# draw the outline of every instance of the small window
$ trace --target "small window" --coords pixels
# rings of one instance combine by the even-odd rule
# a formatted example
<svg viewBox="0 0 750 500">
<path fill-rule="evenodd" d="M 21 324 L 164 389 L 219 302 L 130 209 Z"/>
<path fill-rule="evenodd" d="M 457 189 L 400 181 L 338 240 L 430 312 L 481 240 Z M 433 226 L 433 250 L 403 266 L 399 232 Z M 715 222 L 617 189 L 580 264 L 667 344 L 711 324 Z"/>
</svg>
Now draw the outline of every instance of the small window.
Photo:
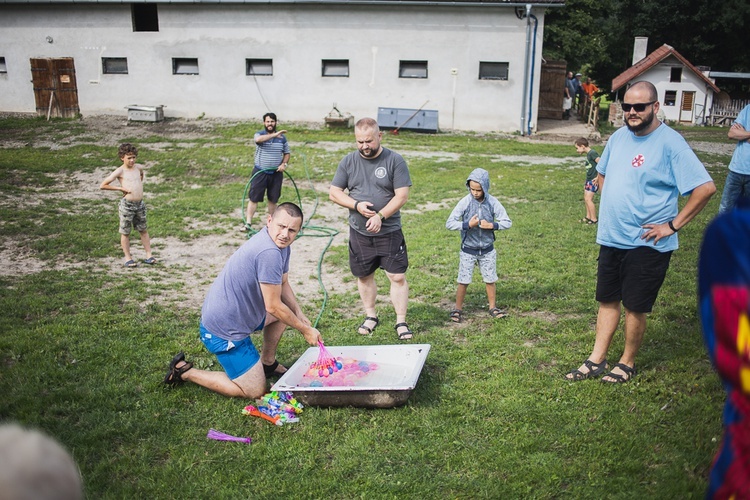
<svg viewBox="0 0 750 500">
<path fill-rule="evenodd" d="M 157 4 L 147 3 L 133 3 L 131 7 L 133 30 L 135 32 L 158 32 L 159 28 L 157 8 Z"/>
<path fill-rule="evenodd" d="M 400 61 L 399 70 L 399 78 L 428 78 L 427 61 Z"/>
<path fill-rule="evenodd" d="M 671 67 L 670 78 L 670 82 L 681 82 L 682 78 L 682 67 L 673 67 L 672 69 Z"/>
<path fill-rule="evenodd" d="M 198 58 L 172 58 L 173 68 L 173 74 L 178 75 L 199 75 Z"/>
<path fill-rule="evenodd" d="M 479 80 L 508 80 L 509 63 L 495 62 L 479 62 Z"/>
<path fill-rule="evenodd" d="M 0 73 L 7 73 L 7 68 L 6 61 L 5 57 L 0 57 Z"/>
<path fill-rule="evenodd" d="M 246 59 L 246 75 L 252 75 L 273 76 L 273 64 L 272 59 Z"/>
<path fill-rule="evenodd" d="M 322 77 L 349 77 L 349 60 L 322 60 Z"/>
<path fill-rule="evenodd" d="M 127 58 L 122 57 L 114 57 L 112 58 L 102 58 L 102 70 L 104 74 L 128 74 Z"/>
<path fill-rule="evenodd" d="M 676 99 L 677 91 L 666 91 L 665 94 L 664 101 L 664 105 L 667 106 L 675 106 L 676 102 Z"/>
</svg>

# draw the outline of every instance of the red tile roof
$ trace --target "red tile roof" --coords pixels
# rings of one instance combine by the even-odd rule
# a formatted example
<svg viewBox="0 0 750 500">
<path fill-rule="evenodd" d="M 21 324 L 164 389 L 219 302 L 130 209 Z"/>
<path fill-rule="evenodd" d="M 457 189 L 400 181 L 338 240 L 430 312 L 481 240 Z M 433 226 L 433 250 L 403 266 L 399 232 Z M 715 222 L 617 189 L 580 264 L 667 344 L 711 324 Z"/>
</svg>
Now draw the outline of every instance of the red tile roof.
<svg viewBox="0 0 750 500">
<path fill-rule="evenodd" d="M 665 59 L 670 56 L 674 56 L 687 68 L 693 72 L 710 86 L 713 91 L 717 93 L 721 90 L 700 71 L 671 46 L 664 44 L 649 54 L 643 59 L 639 61 L 612 80 L 612 93 L 621 88 Z"/>
</svg>

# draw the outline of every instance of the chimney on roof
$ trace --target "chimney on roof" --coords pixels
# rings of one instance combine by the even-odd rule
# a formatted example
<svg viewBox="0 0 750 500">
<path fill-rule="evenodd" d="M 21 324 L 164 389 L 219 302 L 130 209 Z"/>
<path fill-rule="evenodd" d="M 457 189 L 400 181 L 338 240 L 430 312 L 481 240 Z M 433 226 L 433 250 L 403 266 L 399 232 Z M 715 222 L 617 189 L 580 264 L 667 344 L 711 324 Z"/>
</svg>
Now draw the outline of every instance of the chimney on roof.
<svg viewBox="0 0 750 500">
<path fill-rule="evenodd" d="M 634 65 L 638 62 L 646 57 L 647 53 L 648 37 L 635 37 L 633 53 L 632 65 Z"/>
</svg>

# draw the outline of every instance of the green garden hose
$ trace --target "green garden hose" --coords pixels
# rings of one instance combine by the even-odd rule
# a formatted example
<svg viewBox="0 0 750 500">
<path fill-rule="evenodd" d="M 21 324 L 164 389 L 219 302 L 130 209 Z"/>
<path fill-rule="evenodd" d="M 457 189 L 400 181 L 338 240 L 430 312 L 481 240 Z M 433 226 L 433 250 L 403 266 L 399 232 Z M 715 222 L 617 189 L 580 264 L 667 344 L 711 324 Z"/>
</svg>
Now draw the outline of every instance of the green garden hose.
<svg viewBox="0 0 750 500">
<path fill-rule="evenodd" d="M 302 227 L 298 237 L 328 237 L 328 242 L 319 257 L 317 267 L 317 277 L 324 298 L 319 312 L 313 324 L 316 329 L 317 325 L 327 305 L 328 295 L 322 279 L 322 264 L 324 256 L 339 231 L 331 227 L 310 225 L 310 222 L 314 216 L 319 203 L 319 196 L 310 177 L 307 165 L 306 155 L 301 155 L 306 175 L 314 194 L 314 204 L 312 212 L 309 216 L 305 216 L 305 222 Z M 275 171 L 271 169 L 266 170 L 260 170 L 254 174 L 248 181 L 245 187 L 243 194 L 241 209 L 243 223 L 246 229 L 248 239 L 258 232 L 251 228 L 245 218 L 245 203 L 247 199 L 252 180 L 260 173 L 270 173 Z M 284 173 L 292 183 L 296 192 L 297 204 L 301 209 L 303 205 L 300 193 L 294 178 L 285 169 Z"/>
</svg>

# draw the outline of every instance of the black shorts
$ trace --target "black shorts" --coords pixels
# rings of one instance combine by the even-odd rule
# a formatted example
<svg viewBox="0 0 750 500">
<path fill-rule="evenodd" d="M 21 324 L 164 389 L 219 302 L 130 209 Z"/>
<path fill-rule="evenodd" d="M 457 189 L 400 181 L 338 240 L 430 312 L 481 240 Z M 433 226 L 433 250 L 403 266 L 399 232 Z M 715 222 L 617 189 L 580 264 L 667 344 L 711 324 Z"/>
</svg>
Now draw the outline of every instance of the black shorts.
<svg viewBox="0 0 750 500">
<path fill-rule="evenodd" d="M 406 243 L 401 229 L 386 234 L 375 236 L 365 236 L 350 228 L 349 253 L 349 261 L 352 274 L 356 277 L 360 278 L 368 276 L 374 273 L 376 269 L 381 268 L 392 274 L 404 274 L 408 267 L 408 257 Z"/>
<path fill-rule="evenodd" d="M 266 173 L 254 166 L 252 173 L 253 177 L 252 179 L 248 197 L 250 201 L 257 203 L 264 201 L 264 194 L 267 190 L 268 201 L 273 203 L 277 203 L 280 197 L 283 180 L 283 172 Z"/>
<path fill-rule="evenodd" d="M 596 300 L 605 303 L 618 302 L 622 301 L 623 306 L 630 311 L 638 313 L 650 313 L 659 291 L 664 281 L 669 264 L 672 252 L 661 252 L 645 246 L 626 250 L 609 247 L 601 246 L 599 256 L 596 292 Z"/>
</svg>

